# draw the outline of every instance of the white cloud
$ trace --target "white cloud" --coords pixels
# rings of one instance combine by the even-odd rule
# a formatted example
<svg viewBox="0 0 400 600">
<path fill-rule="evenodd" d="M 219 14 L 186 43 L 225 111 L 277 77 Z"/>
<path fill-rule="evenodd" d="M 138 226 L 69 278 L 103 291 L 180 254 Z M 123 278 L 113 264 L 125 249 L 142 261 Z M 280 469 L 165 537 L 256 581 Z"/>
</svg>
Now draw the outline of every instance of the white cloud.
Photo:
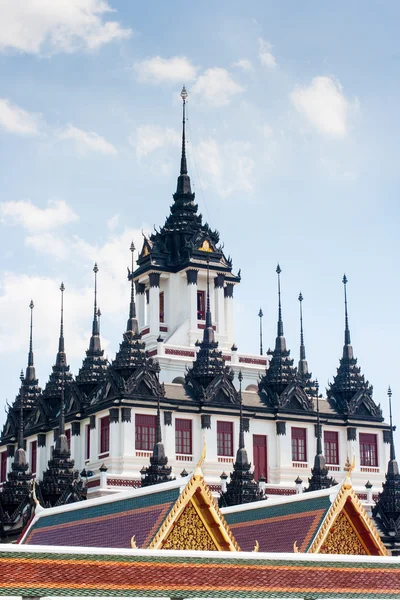
<svg viewBox="0 0 400 600">
<path fill-rule="evenodd" d="M 273 129 L 269 123 L 264 123 L 261 127 L 260 129 L 262 133 L 265 138 L 271 138 L 273 135 Z"/>
<path fill-rule="evenodd" d="M 20 134 L 33 135 L 39 134 L 40 116 L 28 112 L 16 105 L 10 103 L 8 99 L 2 98 L 4 99 L 0 99 L 0 127 L 7 131 Z"/>
<path fill-rule="evenodd" d="M 82 154 L 86 154 L 89 152 L 97 152 L 108 155 L 113 155 L 117 154 L 117 149 L 109 142 L 108 142 L 101 136 L 95 132 L 88 132 L 75 127 L 70 124 L 59 134 L 59 138 L 63 140 L 71 140 L 75 141 L 78 151 Z"/>
<path fill-rule="evenodd" d="M 272 45 L 268 42 L 261 38 L 259 38 L 259 54 L 258 54 L 261 64 L 267 67 L 272 68 L 276 67 L 276 60 L 274 56 L 271 51 Z"/>
<path fill-rule="evenodd" d="M 183 84 L 190 81 L 194 80 L 196 77 L 197 68 L 193 65 L 189 59 L 183 56 L 177 56 L 166 59 L 159 56 L 154 57 L 141 61 L 134 64 L 134 69 L 139 80 L 144 82 L 159 83 L 179 83 Z"/>
<path fill-rule="evenodd" d="M 237 192 L 250 192 L 254 189 L 252 179 L 254 167 L 254 162 L 250 155 L 250 144 L 245 142 L 228 142 L 224 144 L 220 144 L 213 138 L 201 141 L 197 150 L 197 157 L 200 168 L 201 175 L 204 179 L 203 184 L 205 188 L 214 188 L 220 196 L 225 197 Z"/>
<path fill-rule="evenodd" d="M 51 255 L 59 260 L 64 260 L 68 259 L 70 247 L 68 243 L 60 236 L 50 232 L 41 232 L 43 233 L 28 235 L 25 239 L 25 245 L 33 249 L 40 254 Z"/>
<path fill-rule="evenodd" d="M 42 232 L 55 229 L 71 222 L 76 221 L 78 217 L 71 207 L 63 200 L 58 199 L 53 199 L 48 202 L 48 207 L 43 209 L 38 207 L 29 200 L 12 201 L 0 203 L 0 220 L 3 222 L 21 226 L 25 229 L 32 233 Z"/>
<path fill-rule="evenodd" d="M 297 111 L 305 116 L 320 133 L 339 138 L 343 138 L 347 132 L 347 123 L 350 105 L 343 93 L 342 87 L 339 82 L 327 76 L 316 76 L 309 85 L 301 86 L 296 87 L 290 95 L 290 98 Z"/>
<path fill-rule="evenodd" d="M 118 226 L 120 221 L 120 216 L 119 214 L 115 214 L 107 220 L 107 226 L 110 231 L 114 231 Z"/>
<path fill-rule="evenodd" d="M 112 41 L 129 37 L 133 32 L 129 29 L 122 28 L 119 22 L 114 20 L 107 20 L 107 14 L 114 12 L 106 0 L 28 0 L 0 0 L 0 51 L 15 50 L 28 53 L 53 52 L 72 52 L 82 49 L 92 50 Z"/>
<path fill-rule="evenodd" d="M 252 63 L 249 60 L 245 59 L 240 59 L 232 64 L 233 67 L 239 68 L 245 71 L 250 72 L 254 70 L 253 67 Z"/>
<path fill-rule="evenodd" d="M 165 128 L 155 125 L 145 125 L 137 127 L 135 135 L 129 137 L 129 141 L 132 146 L 136 148 L 136 155 L 138 159 L 142 158 L 163 147 L 179 146 L 181 142 L 180 133 L 172 128 Z"/>
<path fill-rule="evenodd" d="M 196 81 L 191 91 L 193 95 L 198 97 L 207 104 L 218 107 L 225 106 L 229 104 L 234 96 L 244 91 L 244 88 L 233 80 L 229 72 L 223 68 L 215 67 L 206 70 Z"/>
</svg>

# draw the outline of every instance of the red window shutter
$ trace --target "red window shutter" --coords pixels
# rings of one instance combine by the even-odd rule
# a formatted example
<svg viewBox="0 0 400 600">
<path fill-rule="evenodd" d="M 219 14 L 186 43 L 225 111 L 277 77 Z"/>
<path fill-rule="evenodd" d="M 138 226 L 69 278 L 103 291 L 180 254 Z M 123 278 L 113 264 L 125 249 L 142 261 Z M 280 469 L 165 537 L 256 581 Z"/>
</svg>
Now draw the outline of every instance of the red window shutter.
<svg viewBox="0 0 400 600">
<path fill-rule="evenodd" d="M 197 319 L 200 320 L 205 320 L 205 292 L 203 291 L 198 291 L 197 294 Z"/>
<path fill-rule="evenodd" d="M 135 448 L 138 450 L 152 451 L 154 446 L 156 434 L 157 418 L 155 415 L 151 415 L 135 414 Z"/>
<path fill-rule="evenodd" d="M 263 435 L 258 435 L 254 434 L 253 437 L 253 453 L 254 473 L 254 477 L 257 482 L 261 475 L 267 479 L 267 436 Z"/>
<path fill-rule="evenodd" d="M 233 423 L 224 421 L 217 421 L 217 454 L 220 456 L 233 456 Z"/>
<path fill-rule="evenodd" d="M 7 452 L 5 451 L 1 453 L 0 454 L 0 483 L 4 483 L 6 481 L 7 473 Z"/>
<path fill-rule="evenodd" d="M 164 323 L 164 309 L 165 311 L 164 304 L 164 292 L 160 292 L 159 297 L 159 321 L 160 323 Z"/>
<path fill-rule="evenodd" d="M 100 452 L 101 454 L 109 452 L 110 432 L 110 422 L 109 415 L 100 419 Z"/>
<path fill-rule="evenodd" d="M 192 421 L 189 419 L 175 419 L 175 430 L 176 454 L 192 454 Z"/>
</svg>

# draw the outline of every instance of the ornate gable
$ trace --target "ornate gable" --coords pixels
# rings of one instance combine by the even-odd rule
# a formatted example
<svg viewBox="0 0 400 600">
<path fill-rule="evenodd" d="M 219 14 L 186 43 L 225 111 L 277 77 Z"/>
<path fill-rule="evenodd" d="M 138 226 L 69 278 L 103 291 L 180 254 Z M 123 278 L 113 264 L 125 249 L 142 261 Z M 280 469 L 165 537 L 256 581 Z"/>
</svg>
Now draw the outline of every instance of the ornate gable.
<svg viewBox="0 0 400 600">
<path fill-rule="evenodd" d="M 229 551 L 239 551 L 240 549 L 234 538 L 209 489 L 204 480 L 201 470 L 198 466 L 193 475 L 163 523 L 148 549 L 202 550 Z"/>
</svg>

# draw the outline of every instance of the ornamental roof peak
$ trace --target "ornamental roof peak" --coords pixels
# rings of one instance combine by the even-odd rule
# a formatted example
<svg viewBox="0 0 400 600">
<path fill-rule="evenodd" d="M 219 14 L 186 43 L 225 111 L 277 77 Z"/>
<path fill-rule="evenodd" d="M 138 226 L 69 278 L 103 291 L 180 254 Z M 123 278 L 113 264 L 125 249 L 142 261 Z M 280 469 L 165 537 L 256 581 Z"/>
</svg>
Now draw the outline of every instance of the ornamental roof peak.
<svg viewBox="0 0 400 600">
<path fill-rule="evenodd" d="M 186 153 L 186 103 L 188 95 L 184 85 L 180 95 L 182 99 L 182 149 L 181 153 L 180 174 L 177 181 L 177 185 L 176 196 L 178 197 L 183 194 L 188 194 L 192 195 L 190 180 L 190 178 L 188 175 Z"/>
</svg>

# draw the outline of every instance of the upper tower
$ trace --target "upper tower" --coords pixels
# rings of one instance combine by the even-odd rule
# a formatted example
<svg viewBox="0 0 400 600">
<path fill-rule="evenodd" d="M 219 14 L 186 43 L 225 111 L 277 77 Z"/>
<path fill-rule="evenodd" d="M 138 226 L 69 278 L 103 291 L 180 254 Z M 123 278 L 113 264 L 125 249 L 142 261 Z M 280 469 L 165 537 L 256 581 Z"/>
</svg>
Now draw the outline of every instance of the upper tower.
<svg viewBox="0 0 400 600">
<path fill-rule="evenodd" d="M 175 361 L 176 367 L 174 375 L 184 376 L 185 363 L 195 358 L 194 346 L 206 324 L 206 288 L 208 263 L 213 288 L 210 294 L 211 309 L 215 318 L 214 328 L 216 340 L 225 352 L 229 352 L 234 343 L 232 302 L 234 285 L 240 282 L 240 274 L 233 274 L 231 257 L 225 255 L 219 241 L 219 233 L 211 229 L 199 213 L 188 172 L 186 150 L 187 92 L 184 86 L 181 93 L 182 105 L 182 145 L 179 176 L 170 211 L 163 226 L 148 237 L 144 235 L 144 240 L 137 262 L 138 267 L 133 274 L 137 295 L 137 314 L 139 329 L 146 344 L 146 349 L 159 359 L 165 381 L 172 381 L 173 375 L 165 371 L 166 362 L 161 356 L 169 354 L 170 358 L 181 357 Z"/>
</svg>

